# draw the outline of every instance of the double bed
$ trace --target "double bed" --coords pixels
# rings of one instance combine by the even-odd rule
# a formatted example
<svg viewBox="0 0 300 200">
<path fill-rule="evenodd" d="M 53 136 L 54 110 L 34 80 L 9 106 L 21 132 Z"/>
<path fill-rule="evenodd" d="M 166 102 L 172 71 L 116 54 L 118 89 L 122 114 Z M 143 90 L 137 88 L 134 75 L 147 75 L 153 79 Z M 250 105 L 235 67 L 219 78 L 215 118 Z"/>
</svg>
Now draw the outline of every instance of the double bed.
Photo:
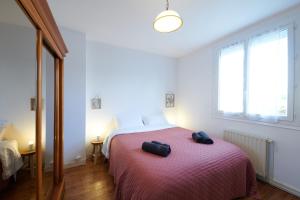
<svg viewBox="0 0 300 200">
<path fill-rule="evenodd" d="M 16 175 L 17 171 L 23 166 L 23 162 L 20 154 L 18 148 L 18 144 L 16 140 L 5 140 L 4 137 L 4 133 L 3 129 L 5 128 L 3 121 L 4 120 L 0 120 L 0 191 L 6 188 L 9 182 L 10 178 L 14 175 Z"/>
<path fill-rule="evenodd" d="M 8 185 L 9 183 L 9 179 L 5 180 L 2 179 L 2 176 L 0 179 L 0 192 L 5 189 Z M 3 173 L 2 164 L 0 160 L 0 172 L 1 176 Z"/>
<path fill-rule="evenodd" d="M 197 143 L 192 140 L 192 131 L 178 127 L 170 126 L 158 126 L 131 130 L 119 130 L 114 132 L 107 137 L 104 143 L 102 151 L 109 160 L 109 173 L 113 176 L 116 187 L 115 192 L 115 199 L 123 200 L 158 200 L 162 199 L 179 200 L 185 199 L 194 200 L 229 200 L 248 196 L 257 197 L 256 177 L 255 172 L 249 159 L 243 151 L 234 145 L 217 138 L 212 138 L 215 144 L 209 145 L 201 144 Z M 171 154 L 167 157 L 161 157 L 143 151 L 141 148 L 142 142 L 155 140 L 171 145 Z"/>
</svg>

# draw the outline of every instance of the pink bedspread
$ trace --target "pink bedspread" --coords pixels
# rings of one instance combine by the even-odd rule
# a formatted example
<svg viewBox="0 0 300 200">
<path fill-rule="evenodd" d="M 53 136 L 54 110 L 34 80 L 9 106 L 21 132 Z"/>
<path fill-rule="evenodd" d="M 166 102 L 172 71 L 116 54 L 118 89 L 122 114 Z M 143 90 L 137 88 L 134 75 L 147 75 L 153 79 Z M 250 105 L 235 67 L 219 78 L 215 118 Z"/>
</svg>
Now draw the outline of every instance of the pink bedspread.
<svg viewBox="0 0 300 200">
<path fill-rule="evenodd" d="M 116 188 L 115 192 L 116 199 L 131 200 L 228 200 L 246 196 L 256 196 L 256 177 L 252 165 L 244 152 L 236 146 L 214 137 L 214 145 L 207 145 L 196 143 L 191 139 L 192 131 L 181 128 L 171 128 L 162 130 L 140 133 L 135 133 L 115 136 L 111 142 L 110 151 L 110 166 L 109 171 L 114 177 Z M 171 145 L 172 152 L 169 156 L 165 158 L 145 152 L 140 148 L 143 142 L 154 140 L 159 141 Z"/>
</svg>

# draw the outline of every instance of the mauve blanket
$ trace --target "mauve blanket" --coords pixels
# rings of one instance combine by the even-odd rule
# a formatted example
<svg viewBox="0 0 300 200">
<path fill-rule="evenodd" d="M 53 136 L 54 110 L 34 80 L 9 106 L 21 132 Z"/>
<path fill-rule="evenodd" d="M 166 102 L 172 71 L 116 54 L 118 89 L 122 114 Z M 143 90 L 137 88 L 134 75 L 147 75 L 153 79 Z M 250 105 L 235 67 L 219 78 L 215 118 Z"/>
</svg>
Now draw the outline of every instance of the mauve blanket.
<svg viewBox="0 0 300 200">
<path fill-rule="evenodd" d="M 115 136 L 112 140 L 110 148 L 110 164 L 109 171 L 113 175 L 116 186 L 115 193 L 115 198 L 119 200 L 223 200 L 228 200 L 246 196 L 256 196 L 256 177 L 252 165 L 247 156 L 241 149 L 234 145 L 219 139 L 213 138 L 215 143 L 211 145 L 200 144 L 193 141 L 191 137 L 193 132 L 179 127 L 141 133 L 135 133 Z M 152 141 L 154 140 L 169 144 L 172 150 L 171 154 L 165 158 L 142 151 L 141 146 L 144 141 Z"/>
</svg>

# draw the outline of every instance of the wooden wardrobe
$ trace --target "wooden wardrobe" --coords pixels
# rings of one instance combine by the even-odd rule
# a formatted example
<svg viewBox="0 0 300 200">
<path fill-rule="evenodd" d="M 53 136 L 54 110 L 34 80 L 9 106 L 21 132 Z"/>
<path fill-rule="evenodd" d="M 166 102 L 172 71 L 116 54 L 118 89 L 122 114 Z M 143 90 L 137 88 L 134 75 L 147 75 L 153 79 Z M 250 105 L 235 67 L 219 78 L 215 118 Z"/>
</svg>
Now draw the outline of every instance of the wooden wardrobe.
<svg viewBox="0 0 300 200">
<path fill-rule="evenodd" d="M 36 99 L 36 139 L 35 143 L 36 147 L 36 199 L 40 200 L 45 199 L 62 199 L 63 197 L 65 180 L 64 180 L 63 141 L 64 139 L 63 134 L 64 130 L 63 126 L 64 94 L 63 86 L 64 80 L 64 58 L 67 52 L 68 51 L 46 0 L 16 0 L 16 1 L 20 7 L 27 16 L 36 30 Z M 47 196 L 45 197 L 43 190 L 43 163 L 42 140 L 42 95 L 42 85 L 43 81 L 42 70 L 42 64 L 43 60 L 42 51 L 44 47 L 50 52 L 54 59 L 54 133 L 54 137 L 53 145 L 54 143 L 53 174 L 53 185 L 51 190 Z"/>
</svg>

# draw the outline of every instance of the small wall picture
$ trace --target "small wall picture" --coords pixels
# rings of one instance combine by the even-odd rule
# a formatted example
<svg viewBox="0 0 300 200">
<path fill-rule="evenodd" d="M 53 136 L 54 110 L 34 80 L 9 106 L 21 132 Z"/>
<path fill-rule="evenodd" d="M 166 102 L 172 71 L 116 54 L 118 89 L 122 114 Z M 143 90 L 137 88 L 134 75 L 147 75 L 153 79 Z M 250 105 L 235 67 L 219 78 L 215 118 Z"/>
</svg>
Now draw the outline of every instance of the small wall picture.
<svg viewBox="0 0 300 200">
<path fill-rule="evenodd" d="M 170 108 L 175 107 L 175 94 L 171 93 L 167 93 L 165 96 L 166 100 L 165 98 L 165 104 L 166 108 Z"/>
<path fill-rule="evenodd" d="M 30 98 L 30 109 L 31 111 L 35 111 L 36 109 L 36 98 Z"/>
<path fill-rule="evenodd" d="M 93 110 L 97 109 L 101 109 L 101 98 L 97 97 L 93 98 L 91 100 L 91 107 Z"/>
<path fill-rule="evenodd" d="M 35 97 L 31 97 L 33 98 L 30 98 L 30 111 L 36 111 L 37 106 L 37 102 Z M 44 99 L 42 99 L 42 109 L 44 109 L 44 103 L 45 103 Z"/>
</svg>

